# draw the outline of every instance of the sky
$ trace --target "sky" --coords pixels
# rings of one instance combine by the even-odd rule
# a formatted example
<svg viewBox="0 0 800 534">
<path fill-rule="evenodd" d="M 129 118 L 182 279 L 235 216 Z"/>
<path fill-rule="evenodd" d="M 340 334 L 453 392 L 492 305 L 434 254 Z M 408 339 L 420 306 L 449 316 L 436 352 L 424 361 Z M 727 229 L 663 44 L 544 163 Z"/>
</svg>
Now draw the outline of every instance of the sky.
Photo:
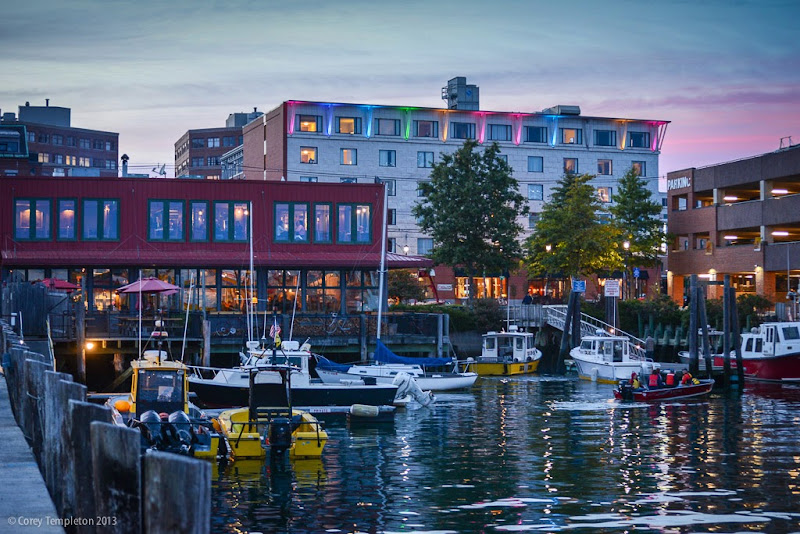
<svg viewBox="0 0 800 534">
<path fill-rule="evenodd" d="M 582 115 L 671 121 L 662 147 L 659 174 L 777 151 L 784 136 L 800 144 L 800 0 L 603 1 L 477 0 L 328 1 L 152 0 L 30 0 L 5 3 L 0 20 L 0 111 L 13 112 L 26 102 L 72 108 L 72 126 L 119 132 L 119 151 L 130 155 L 130 172 L 145 172 L 164 162 L 169 176 L 174 176 L 174 142 L 189 129 L 223 127 L 230 112 L 269 111 L 287 99 L 433 107 L 443 107 L 441 89 L 451 77 L 462 76 L 479 87 L 482 110 L 533 112 L 559 104 L 580 105 Z"/>
</svg>

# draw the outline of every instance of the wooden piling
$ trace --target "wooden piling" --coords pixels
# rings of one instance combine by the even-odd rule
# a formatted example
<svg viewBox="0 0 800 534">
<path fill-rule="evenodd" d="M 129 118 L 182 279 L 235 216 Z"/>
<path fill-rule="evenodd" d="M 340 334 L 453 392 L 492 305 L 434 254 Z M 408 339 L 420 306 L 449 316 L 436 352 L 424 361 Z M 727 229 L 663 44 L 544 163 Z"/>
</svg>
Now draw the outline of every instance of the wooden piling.
<svg viewBox="0 0 800 534">
<path fill-rule="evenodd" d="M 572 347 L 576 347 L 580 345 L 581 339 L 581 300 L 579 292 L 573 292 L 575 296 L 573 306 L 571 337 Z"/>
<path fill-rule="evenodd" d="M 58 384 L 63 381 L 72 381 L 71 375 L 46 370 L 44 378 L 44 406 L 45 414 L 43 432 L 43 446 L 44 468 L 42 472 L 49 492 L 55 502 L 56 487 L 61 484 L 60 473 L 57 458 L 59 457 L 62 444 L 60 440 L 60 419 L 64 417 L 63 407 L 58 405 Z"/>
<path fill-rule="evenodd" d="M 733 333 L 733 349 L 736 357 L 737 383 L 740 391 L 742 391 L 744 384 L 744 369 L 741 350 L 741 333 L 738 316 L 738 308 L 735 296 L 735 288 L 730 288 L 731 293 L 733 298 L 731 300 L 731 326 Z"/>
<path fill-rule="evenodd" d="M 71 420 L 69 416 L 69 400 L 86 401 L 86 386 L 74 382 L 58 381 L 56 388 L 56 399 L 59 415 L 55 438 L 62 443 L 57 449 L 55 462 L 56 468 L 54 484 L 55 493 L 50 493 L 58 511 L 62 518 L 72 503 L 71 486 L 65 483 L 66 478 L 75 475 L 71 472 L 70 449 L 72 445 L 70 441 L 70 430 Z"/>
<path fill-rule="evenodd" d="M 731 369 L 730 357 L 731 345 L 731 328 L 730 313 L 731 309 L 730 294 L 730 275 L 725 273 L 723 287 L 723 375 L 726 390 L 730 387 Z"/>
<path fill-rule="evenodd" d="M 143 457 L 145 481 L 143 507 L 145 532 L 168 532 L 177 534 L 208 533 L 210 526 L 211 494 L 211 465 L 205 461 L 153 451 L 148 453 Z"/>
<path fill-rule="evenodd" d="M 699 311 L 698 295 L 696 290 L 697 286 L 697 275 L 691 275 L 690 279 L 689 302 L 689 352 L 690 356 L 689 365 L 689 373 L 697 377 L 699 368 L 698 349 L 698 309 Z"/>
<path fill-rule="evenodd" d="M 86 351 L 85 312 L 84 303 L 81 301 L 76 304 L 75 309 L 76 311 L 75 316 L 77 347 L 76 345 L 77 355 L 77 378 L 79 382 L 86 383 Z"/>
<path fill-rule="evenodd" d="M 30 418 L 31 422 L 31 446 L 36 460 L 41 471 L 44 472 L 44 453 L 43 455 L 44 441 L 45 411 L 45 372 L 52 371 L 53 367 L 51 363 L 37 360 L 26 359 L 25 363 L 27 367 L 26 378 L 28 384 L 27 388 L 30 396 L 33 401 L 30 406 L 31 408 Z"/>
<path fill-rule="evenodd" d="M 562 372 L 563 368 L 562 363 L 569 349 L 570 333 L 574 309 L 573 301 L 575 296 L 575 292 L 571 292 L 569 298 L 567 308 L 558 356 L 555 365 L 555 372 Z"/>
<path fill-rule="evenodd" d="M 101 531 L 116 534 L 141 534 L 141 492 L 142 488 L 140 431 L 102 422 L 91 422 L 90 431 L 92 447 L 91 451 L 93 467 L 93 487 L 96 512 L 98 517 L 113 518 L 114 522 L 104 527 Z M 194 493 L 195 488 L 184 487 L 183 490 L 190 495 Z M 156 529 L 149 532 L 170 532 L 168 528 Z"/>
</svg>

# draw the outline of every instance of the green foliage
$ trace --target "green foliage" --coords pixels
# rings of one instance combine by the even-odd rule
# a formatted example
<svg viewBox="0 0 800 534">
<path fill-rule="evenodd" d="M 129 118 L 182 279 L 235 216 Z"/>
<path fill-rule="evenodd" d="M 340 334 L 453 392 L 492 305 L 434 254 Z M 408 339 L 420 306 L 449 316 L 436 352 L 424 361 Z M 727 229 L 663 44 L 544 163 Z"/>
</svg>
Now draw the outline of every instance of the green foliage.
<svg viewBox="0 0 800 534">
<path fill-rule="evenodd" d="M 388 272 L 388 298 L 394 299 L 398 302 L 404 302 L 412 299 L 421 300 L 424 298 L 425 294 L 424 290 L 418 281 L 417 274 L 415 271 L 404 269 L 392 270 Z"/>
<path fill-rule="evenodd" d="M 433 167 L 430 182 L 421 182 L 419 187 L 424 199 L 413 207 L 412 212 L 418 219 L 421 230 L 433 238 L 434 246 L 430 256 L 436 263 L 454 267 L 464 266 L 471 277 L 479 272 L 500 272 L 511 269 L 522 253 L 518 238 L 523 229 L 516 221 L 517 217 L 529 213 L 524 197 L 518 193 L 518 183 L 512 176 L 512 168 L 498 156 L 500 147 L 495 143 L 478 153 L 476 141 L 469 140 L 453 154 L 442 154 L 440 162 Z"/>
<path fill-rule="evenodd" d="M 396 305 L 391 308 L 392 311 L 401 311 L 421 313 L 443 313 L 449 315 L 450 327 L 450 332 L 458 332 L 475 331 L 483 333 L 492 330 L 500 330 L 504 324 L 503 308 L 493 299 L 476 299 L 472 308 L 464 306 L 436 304 L 411 306 L 412 305 Z"/>
<path fill-rule="evenodd" d="M 567 174 L 560 180 L 549 201 L 544 207 L 536 226 L 535 232 L 525 243 L 525 260 L 529 273 L 535 276 L 559 273 L 568 276 L 588 275 L 618 266 L 621 262 L 618 250 L 618 231 L 615 226 L 602 223 L 597 213 L 603 209 L 594 187 L 588 183 L 595 176 Z"/>
</svg>

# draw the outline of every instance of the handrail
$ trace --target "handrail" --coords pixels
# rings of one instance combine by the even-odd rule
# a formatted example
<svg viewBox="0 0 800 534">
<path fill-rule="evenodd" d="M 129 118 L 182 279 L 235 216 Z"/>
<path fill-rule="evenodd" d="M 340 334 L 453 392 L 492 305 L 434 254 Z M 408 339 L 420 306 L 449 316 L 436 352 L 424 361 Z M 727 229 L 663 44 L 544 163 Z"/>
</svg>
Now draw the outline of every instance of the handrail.
<svg viewBox="0 0 800 534">
<path fill-rule="evenodd" d="M 628 338 L 627 342 L 632 359 L 642 360 L 646 360 L 645 342 L 641 339 L 587 314 L 581 312 L 581 337 L 595 334 L 598 329 L 602 330 L 609 335 L 619 336 Z M 545 305 L 544 308 L 547 312 L 547 323 L 563 332 L 566 320 L 567 310 L 567 305 Z"/>
</svg>

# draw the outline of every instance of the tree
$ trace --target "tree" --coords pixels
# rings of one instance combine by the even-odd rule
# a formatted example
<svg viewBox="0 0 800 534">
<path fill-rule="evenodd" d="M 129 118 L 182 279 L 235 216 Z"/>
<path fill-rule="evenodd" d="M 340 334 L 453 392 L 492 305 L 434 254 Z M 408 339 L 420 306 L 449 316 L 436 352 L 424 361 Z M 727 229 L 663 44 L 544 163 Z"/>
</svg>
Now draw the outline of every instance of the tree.
<svg viewBox="0 0 800 534">
<path fill-rule="evenodd" d="M 619 231 L 619 238 L 624 242 L 629 242 L 629 248 L 626 253 L 632 261 L 625 261 L 625 275 L 628 282 L 632 279 L 631 270 L 636 266 L 656 266 L 659 261 L 658 256 L 661 250 L 661 246 L 666 240 L 666 235 L 663 229 L 663 222 L 660 217 L 662 209 L 661 205 L 651 199 L 651 191 L 647 189 L 645 180 L 640 177 L 638 172 L 632 167 L 618 182 L 617 194 L 612 196 L 614 203 L 609 210 L 614 218 L 614 224 Z"/>
<path fill-rule="evenodd" d="M 411 299 L 422 300 L 425 295 L 424 289 L 420 285 L 418 281 L 417 274 L 411 270 L 403 269 L 398 270 L 392 270 L 388 272 L 388 298 L 397 300 L 398 304 Z"/>
<path fill-rule="evenodd" d="M 617 246 L 617 228 L 602 221 L 598 213 L 603 210 L 595 189 L 589 182 L 595 176 L 569 174 L 564 175 L 552 192 L 551 198 L 544 206 L 533 235 L 527 239 L 525 244 L 526 256 L 525 261 L 530 273 L 538 276 L 558 273 L 571 277 L 586 276 L 619 265 L 620 258 Z"/>
<path fill-rule="evenodd" d="M 425 199 L 414 206 L 412 212 L 418 219 L 421 230 L 431 235 L 435 244 L 430 256 L 436 263 L 465 268 L 468 274 L 470 287 L 474 287 L 473 279 L 476 274 L 486 272 L 501 272 L 510 269 L 521 256 L 521 247 L 518 239 L 524 228 L 515 222 L 517 217 L 529 213 L 524 197 L 520 194 L 510 166 L 498 156 L 500 149 L 495 142 L 481 153 L 476 151 L 477 142 L 469 140 L 453 154 L 442 154 L 440 163 L 435 164 L 431 172 L 431 182 L 420 182 L 420 190 Z M 470 304 L 474 294 L 470 293 Z"/>
</svg>

